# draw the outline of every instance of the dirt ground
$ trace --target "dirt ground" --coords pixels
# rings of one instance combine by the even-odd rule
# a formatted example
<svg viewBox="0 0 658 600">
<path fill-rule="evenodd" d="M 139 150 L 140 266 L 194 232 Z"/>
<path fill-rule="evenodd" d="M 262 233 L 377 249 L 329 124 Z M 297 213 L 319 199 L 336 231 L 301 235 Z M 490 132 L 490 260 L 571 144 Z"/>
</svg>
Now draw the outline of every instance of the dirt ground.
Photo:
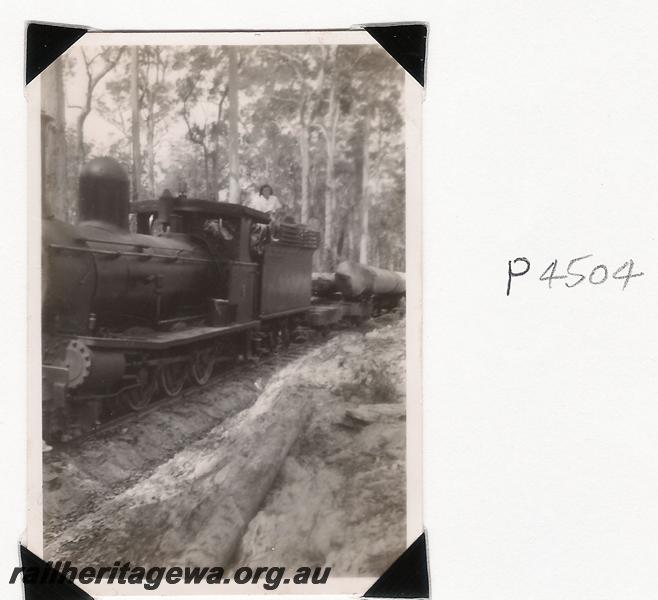
<svg viewBox="0 0 658 600">
<path fill-rule="evenodd" d="M 325 344 L 277 372 L 252 371 L 201 393 L 118 432 L 92 441 L 69 453 L 58 451 L 44 461 L 44 510 L 47 559 L 82 561 L 128 559 L 140 564 L 169 564 L 312 565 L 332 566 L 334 575 L 378 575 L 405 550 L 405 499 L 404 321 L 393 315 L 362 331 L 337 333 Z"/>
<path fill-rule="evenodd" d="M 236 563 L 242 565 L 278 564 L 283 565 L 331 565 L 333 575 L 365 576 L 380 575 L 405 549 L 405 497 L 404 323 L 399 321 L 368 333 L 342 334 L 322 349 L 306 374 L 308 389 L 313 398 L 314 410 L 309 424 L 288 455 L 275 484 L 258 514 L 252 519 L 242 540 Z"/>
<path fill-rule="evenodd" d="M 98 508 L 108 499 L 119 494 L 152 473 L 156 467 L 167 461 L 220 422 L 252 405 L 258 399 L 259 391 L 254 385 L 254 379 L 247 374 L 222 383 L 220 399 L 216 389 L 205 389 L 194 395 L 183 399 L 180 405 L 170 405 L 144 416 L 136 414 L 133 422 L 109 434 L 86 441 L 80 447 L 66 448 L 44 455 L 43 471 L 44 479 L 44 535 L 46 547 L 63 530 Z"/>
</svg>

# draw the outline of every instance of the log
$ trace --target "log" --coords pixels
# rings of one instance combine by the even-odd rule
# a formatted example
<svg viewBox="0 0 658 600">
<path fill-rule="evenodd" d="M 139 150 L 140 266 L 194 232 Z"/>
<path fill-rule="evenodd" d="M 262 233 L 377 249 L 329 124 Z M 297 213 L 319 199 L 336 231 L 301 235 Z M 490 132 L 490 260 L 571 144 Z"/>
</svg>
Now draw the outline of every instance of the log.
<svg viewBox="0 0 658 600">
<path fill-rule="evenodd" d="M 344 261 L 338 265 L 335 275 L 335 284 L 345 298 L 353 299 L 371 295 L 377 296 L 386 295 L 399 296 L 405 294 L 405 274 L 378 268 L 349 261 Z"/>
<path fill-rule="evenodd" d="M 288 391 L 284 383 L 313 354 L 289 365 L 274 378 L 253 406 L 215 428 L 204 438 L 159 467 L 151 476 L 106 503 L 97 512 L 71 527 L 47 549 L 47 555 L 76 564 L 112 564 L 116 560 L 144 566 L 161 565 L 201 566 L 206 565 L 228 565 L 249 522 L 258 511 L 292 445 L 308 422 L 312 408 L 307 395 Z"/>
</svg>

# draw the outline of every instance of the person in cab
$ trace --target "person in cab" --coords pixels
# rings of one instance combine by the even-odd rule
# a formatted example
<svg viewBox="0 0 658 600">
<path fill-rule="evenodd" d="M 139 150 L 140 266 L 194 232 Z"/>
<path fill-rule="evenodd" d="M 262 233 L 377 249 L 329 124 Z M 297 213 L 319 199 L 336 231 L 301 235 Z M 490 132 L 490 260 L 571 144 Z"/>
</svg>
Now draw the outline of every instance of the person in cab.
<svg viewBox="0 0 658 600">
<path fill-rule="evenodd" d="M 260 189 L 258 195 L 253 195 L 249 200 L 247 205 L 256 210 L 269 214 L 271 218 L 275 217 L 278 212 L 282 209 L 282 205 L 278 198 L 273 193 L 272 187 L 268 184 L 264 184 Z"/>
</svg>

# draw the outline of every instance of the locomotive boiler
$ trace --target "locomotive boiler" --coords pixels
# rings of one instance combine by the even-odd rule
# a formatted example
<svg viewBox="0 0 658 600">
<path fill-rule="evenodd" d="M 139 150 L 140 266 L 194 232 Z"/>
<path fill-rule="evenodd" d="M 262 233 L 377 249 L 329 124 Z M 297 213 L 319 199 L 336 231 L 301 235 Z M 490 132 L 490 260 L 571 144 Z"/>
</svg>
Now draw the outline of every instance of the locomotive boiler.
<svg viewBox="0 0 658 600">
<path fill-rule="evenodd" d="M 46 219 L 43 224 L 44 268 L 44 322 L 48 330 L 54 329 L 61 333 L 91 335 L 98 331 L 122 329 L 141 326 L 149 327 L 157 323 L 201 312 L 205 309 L 202 301 L 214 293 L 211 275 L 212 261 L 205 247 L 191 235 L 160 237 L 129 232 L 129 185 L 127 176 L 119 164 L 109 158 L 98 158 L 87 164 L 80 177 L 79 225 L 75 226 L 53 219 Z"/>
</svg>

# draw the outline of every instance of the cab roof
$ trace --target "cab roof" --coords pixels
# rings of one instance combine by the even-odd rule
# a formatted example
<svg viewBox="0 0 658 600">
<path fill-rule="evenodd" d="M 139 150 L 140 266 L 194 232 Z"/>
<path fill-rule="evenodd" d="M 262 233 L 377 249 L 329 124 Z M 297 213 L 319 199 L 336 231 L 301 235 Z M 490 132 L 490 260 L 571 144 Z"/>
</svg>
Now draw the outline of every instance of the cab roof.
<svg viewBox="0 0 658 600">
<path fill-rule="evenodd" d="M 217 202 L 200 199 L 194 199 L 183 197 L 175 197 L 173 200 L 172 211 L 180 213 L 198 213 L 217 218 L 249 218 L 258 223 L 270 223 L 270 217 L 265 213 L 243 205 L 223 202 Z M 133 201 L 130 205 L 130 212 L 135 213 L 157 213 L 159 204 L 158 200 Z"/>
</svg>

